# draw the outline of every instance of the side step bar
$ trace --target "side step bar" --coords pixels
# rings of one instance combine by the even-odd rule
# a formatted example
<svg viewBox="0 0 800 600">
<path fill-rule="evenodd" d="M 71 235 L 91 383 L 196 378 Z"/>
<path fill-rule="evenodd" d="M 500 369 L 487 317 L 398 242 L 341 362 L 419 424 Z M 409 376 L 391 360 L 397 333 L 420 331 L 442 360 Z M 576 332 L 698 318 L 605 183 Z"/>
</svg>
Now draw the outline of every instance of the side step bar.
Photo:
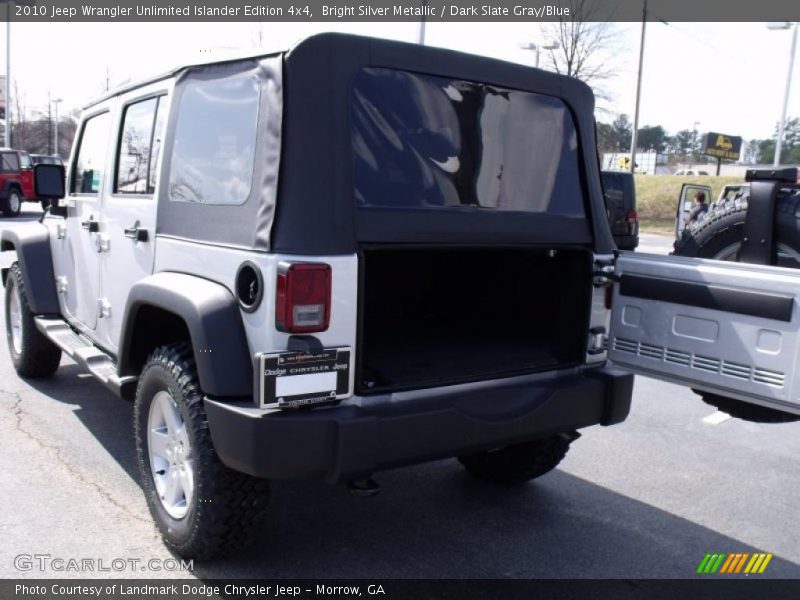
<svg viewBox="0 0 800 600">
<path fill-rule="evenodd" d="M 37 329 L 47 337 L 80 366 L 85 368 L 101 382 L 117 395 L 121 397 L 123 386 L 135 383 L 137 378 L 133 376 L 119 377 L 117 373 L 116 363 L 110 356 L 81 337 L 62 319 L 42 317 L 35 317 L 34 319 Z"/>
</svg>

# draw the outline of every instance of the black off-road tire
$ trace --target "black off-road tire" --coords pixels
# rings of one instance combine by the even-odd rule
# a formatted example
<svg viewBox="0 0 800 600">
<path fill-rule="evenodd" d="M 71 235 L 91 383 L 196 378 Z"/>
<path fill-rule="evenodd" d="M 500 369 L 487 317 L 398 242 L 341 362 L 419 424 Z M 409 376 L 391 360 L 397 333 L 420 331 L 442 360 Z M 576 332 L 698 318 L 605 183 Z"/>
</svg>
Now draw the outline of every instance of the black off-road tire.
<svg viewBox="0 0 800 600">
<path fill-rule="evenodd" d="M 162 535 L 166 545 L 182 557 L 203 560 L 223 556 L 243 548 L 262 532 L 269 500 L 269 481 L 251 477 L 230 469 L 221 462 L 213 447 L 191 346 L 187 342 L 157 348 L 151 353 L 141 374 L 136 393 L 134 415 L 137 461 L 142 485 L 150 511 Z M 167 513 L 158 495 L 150 465 L 147 432 L 150 406 L 156 394 L 165 390 L 172 398 L 186 428 L 194 462 L 194 496 L 184 517 L 176 519 Z"/>
<path fill-rule="evenodd" d="M 9 191 L 8 196 L 2 203 L 2 211 L 5 216 L 15 217 L 20 214 L 22 205 L 22 196 L 20 192 L 17 188 L 14 188 Z"/>
<path fill-rule="evenodd" d="M 674 243 L 674 255 L 715 259 L 724 249 L 742 241 L 747 208 L 747 202 L 736 204 L 731 203 L 711 212 L 703 219 L 684 231 L 682 237 Z M 694 390 L 706 403 L 736 418 L 756 423 L 780 423 L 800 420 L 800 416 L 769 408 Z M 778 198 L 776 205 L 776 242 L 788 247 L 800 253 L 800 196 Z"/>
<path fill-rule="evenodd" d="M 742 241 L 748 202 L 728 203 L 710 212 L 702 219 L 683 231 L 681 238 L 674 243 L 673 255 L 704 258 L 716 258 L 725 248 Z M 776 205 L 775 241 L 800 253 L 800 195 L 778 198 Z"/>
<path fill-rule="evenodd" d="M 34 320 L 34 315 L 30 309 L 19 264 L 15 261 L 10 268 L 6 282 L 5 299 L 5 314 L 7 339 L 10 357 L 17 373 L 22 377 L 34 379 L 50 377 L 59 367 L 62 351 L 37 329 Z M 12 326 L 10 310 L 11 299 L 14 294 L 18 294 L 17 299 L 19 306 L 19 330 L 21 345 L 18 351 L 14 346 L 12 335 Z"/>
<path fill-rule="evenodd" d="M 534 441 L 516 444 L 493 450 L 480 452 L 468 455 L 459 456 L 458 459 L 470 474 L 481 480 L 496 484 L 509 485 L 520 484 L 539 477 L 553 470 L 565 456 L 572 441 L 579 437 L 577 431 L 569 434 L 560 434 Z"/>
</svg>

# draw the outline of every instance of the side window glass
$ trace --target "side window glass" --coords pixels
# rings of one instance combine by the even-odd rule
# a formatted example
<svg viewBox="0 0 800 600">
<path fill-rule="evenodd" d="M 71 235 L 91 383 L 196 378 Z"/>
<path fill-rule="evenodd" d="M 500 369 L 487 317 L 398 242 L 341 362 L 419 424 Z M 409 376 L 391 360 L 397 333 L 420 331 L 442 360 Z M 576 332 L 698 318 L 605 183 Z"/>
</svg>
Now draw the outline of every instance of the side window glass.
<svg viewBox="0 0 800 600">
<path fill-rule="evenodd" d="M 98 194 L 102 182 L 106 161 L 107 145 L 110 121 L 109 113 L 106 112 L 91 118 L 85 122 L 80 139 L 78 151 L 76 156 L 70 192 L 80 194 Z"/>
<path fill-rule="evenodd" d="M 170 163 L 169 186 L 169 197 L 171 201 L 208 204 L 240 205 L 247 201 L 251 191 L 256 143 L 260 87 L 257 79 L 251 75 L 238 75 L 211 81 L 197 80 L 188 82 L 181 97 Z"/>
<path fill-rule="evenodd" d="M 21 167 L 25 169 L 28 169 L 32 167 L 31 159 L 30 159 L 29 155 L 25 154 L 20 154 L 20 159 Z"/>
<path fill-rule="evenodd" d="M 2 171 L 15 171 L 19 170 L 19 164 L 16 153 L 2 153 Z"/>
<path fill-rule="evenodd" d="M 157 119 L 159 98 L 151 98 L 129 105 L 125 109 L 118 152 L 115 192 L 123 194 L 152 194 L 154 189 L 155 165 L 153 159 L 154 137 L 158 136 L 160 142 L 159 120 L 163 123 L 163 119 Z"/>
</svg>

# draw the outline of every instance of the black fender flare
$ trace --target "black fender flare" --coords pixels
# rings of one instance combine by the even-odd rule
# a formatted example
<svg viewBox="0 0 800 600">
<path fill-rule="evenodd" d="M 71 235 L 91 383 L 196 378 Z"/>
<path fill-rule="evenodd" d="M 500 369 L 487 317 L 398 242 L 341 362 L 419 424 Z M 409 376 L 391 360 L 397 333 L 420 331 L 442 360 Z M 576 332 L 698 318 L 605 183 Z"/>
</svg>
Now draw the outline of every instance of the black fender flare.
<svg viewBox="0 0 800 600">
<path fill-rule="evenodd" d="M 56 315 L 60 313 L 58 298 L 55 285 L 55 278 L 48 229 L 40 223 L 33 222 L 22 224 L 12 229 L 4 229 L 0 235 L 0 251 L 16 250 L 28 301 L 31 310 L 34 314 L 45 315 Z M 4 285 L 7 275 L 7 269 L 3 269 L 2 277 Z"/>
<path fill-rule="evenodd" d="M 124 313 L 118 358 L 119 376 L 138 376 L 139 372 L 132 354 L 132 345 L 136 331 L 137 315 L 142 307 L 150 307 L 170 312 L 184 321 L 190 336 L 201 387 L 204 393 L 217 397 L 253 397 L 253 365 L 238 302 L 230 291 L 221 284 L 195 276 L 177 272 L 160 272 L 142 279 L 131 288 Z"/>
</svg>

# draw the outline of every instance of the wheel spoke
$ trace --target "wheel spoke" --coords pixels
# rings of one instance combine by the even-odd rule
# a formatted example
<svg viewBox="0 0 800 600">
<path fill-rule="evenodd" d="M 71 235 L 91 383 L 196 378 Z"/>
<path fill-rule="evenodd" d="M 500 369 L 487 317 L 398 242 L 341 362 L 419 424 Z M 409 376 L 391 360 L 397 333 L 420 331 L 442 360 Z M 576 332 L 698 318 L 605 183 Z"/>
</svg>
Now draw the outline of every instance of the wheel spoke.
<svg viewBox="0 0 800 600">
<path fill-rule="evenodd" d="M 183 469 L 179 470 L 179 476 L 182 489 L 185 498 L 185 502 L 187 506 L 191 504 L 193 493 L 194 485 L 193 460 L 184 461 Z"/>
<path fill-rule="evenodd" d="M 168 447 L 169 437 L 166 432 L 153 429 L 150 433 L 150 450 L 151 456 L 158 457 L 163 459 L 169 461 L 169 455 L 167 447 Z"/>
<path fill-rule="evenodd" d="M 179 473 L 177 469 L 169 469 L 165 483 L 165 487 L 163 501 L 166 507 L 173 509 L 183 495 L 182 486 L 179 477 Z"/>
<path fill-rule="evenodd" d="M 172 398 L 165 394 L 164 394 L 159 397 L 159 402 L 162 416 L 166 425 L 169 434 L 174 435 L 180 428 L 182 424 L 181 418 L 175 406 L 174 406 Z"/>
<path fill-rule="evenodd" d="M 188 434 L 185 423 L 182 423 L 181 426 L 176 433 L 176 439 L 183 447 L 183 459 L 191 458 L 191 446 L 189 441 Z"/>
</svg>

